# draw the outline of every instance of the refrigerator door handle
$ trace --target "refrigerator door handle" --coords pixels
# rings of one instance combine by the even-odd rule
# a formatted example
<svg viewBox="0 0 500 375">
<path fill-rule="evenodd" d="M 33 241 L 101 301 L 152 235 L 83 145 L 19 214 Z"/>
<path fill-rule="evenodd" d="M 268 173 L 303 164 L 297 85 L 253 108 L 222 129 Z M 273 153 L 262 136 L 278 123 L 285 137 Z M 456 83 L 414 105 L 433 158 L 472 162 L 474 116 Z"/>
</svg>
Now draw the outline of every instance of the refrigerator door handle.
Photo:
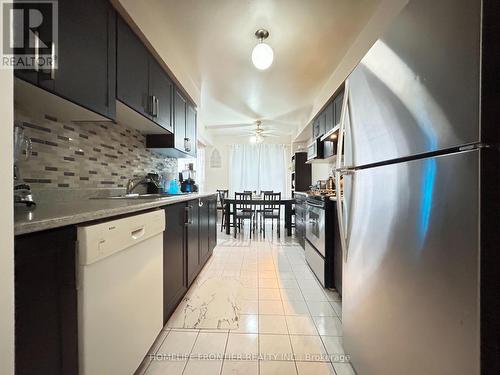
<svg viewBox="0 0 500 375">
<path fill-rule="evenodd" d="M 344 164 L 345 160 L 344 153 L 344 135 L 346 128 L 346 119 L 349 103 L 349 79 L 345 81 L 344 95 L 341 114 L 339 133 L 337 147 L 337 153 L 335 175 L 335 185 L 339 191 L 337 194 L 337 210 L 339 229 L 341 240 L 342 251 L 344 255 L 344 262 L 347 262 L 348 253 L 347 228 L 347 223 L 344 222 L 344 211 L 345 201 L 344 203 L 345 196 L 341 182 L 341 176 L 346 175 L 353 174 L 354 170 L 347 168 Z"/>
</svg>

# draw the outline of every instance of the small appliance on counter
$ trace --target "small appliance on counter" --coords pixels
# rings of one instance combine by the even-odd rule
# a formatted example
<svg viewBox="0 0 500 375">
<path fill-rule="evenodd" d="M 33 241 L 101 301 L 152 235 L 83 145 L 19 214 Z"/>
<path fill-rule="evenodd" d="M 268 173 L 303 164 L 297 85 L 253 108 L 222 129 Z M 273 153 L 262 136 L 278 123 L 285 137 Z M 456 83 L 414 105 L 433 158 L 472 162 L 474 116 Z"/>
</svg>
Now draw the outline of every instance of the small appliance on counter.
<svg viewBox="0 0 500 375">
<path fill-rule="evenodd" d="M 147 192 L 149 194 L 156 194 L 160 193 L 161 185 L 161 178 L 159 174 L 155 173 L 148 173 L 146 178 Z"/>
<path fill-rule="evenodd" d="M 33 196 L 30 185 L 22 182 L 18 164 L 22 160 L 29 160 L 32 152 L 32 144 L 29 137 L 25 136 L 23 127 L 15 126 L 14 129 L 14 204 L 22 204 L 28 207 L 32 207 L 36 205 Z"/>
<path fill-rule="evenodd" d="M 331 176 L 330 175 L 326 182 L 326 189 L 334 191 L 335 187 L 334 178 Z"/>
<path fill-rule="evenodd" d="M 198 187 L 195 182 L 196 173 L 197 172 L 193 170 L 193 165 L 194 164 L 190 163 L 186 165 L 186 169 L 179 173 L 179 180 L 181 184 L 181 192 L 188 193 L 192 192 L 196 192 L 198 191 Z"/>
</svg>

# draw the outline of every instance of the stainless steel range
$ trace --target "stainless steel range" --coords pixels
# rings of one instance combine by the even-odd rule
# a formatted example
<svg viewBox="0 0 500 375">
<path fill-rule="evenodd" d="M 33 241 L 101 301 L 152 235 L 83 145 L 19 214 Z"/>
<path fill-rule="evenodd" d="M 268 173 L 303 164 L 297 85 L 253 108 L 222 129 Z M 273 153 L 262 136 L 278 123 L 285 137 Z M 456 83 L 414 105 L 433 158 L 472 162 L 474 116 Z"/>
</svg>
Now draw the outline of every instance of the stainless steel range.
<svg viewBox="0 0 500 375">
<path fill-rule="evenodd" d="M 324 200 L 309 197 L 306 202 L 307 206 L 306 217 L 306 238 L 324 258 L 325 254 L 325 204 Z"/>
<path fill-rule="evenodd" d="M 324 287 L 331 288 L 335 287 L 341 294 L 341 276 L 342 268 L 335 267 L 336 251 L 341 251 L 340 239 L 337 222 L 336 209 L 334 202 L 330 198 L 332 194 L 312 195 L 315 193 L 309 195 L 306 201 L 307 208 L 305 230 L 306 234 L 305 249 L 305 255 L 307 263 L 317 278 Z"/>
</svg>

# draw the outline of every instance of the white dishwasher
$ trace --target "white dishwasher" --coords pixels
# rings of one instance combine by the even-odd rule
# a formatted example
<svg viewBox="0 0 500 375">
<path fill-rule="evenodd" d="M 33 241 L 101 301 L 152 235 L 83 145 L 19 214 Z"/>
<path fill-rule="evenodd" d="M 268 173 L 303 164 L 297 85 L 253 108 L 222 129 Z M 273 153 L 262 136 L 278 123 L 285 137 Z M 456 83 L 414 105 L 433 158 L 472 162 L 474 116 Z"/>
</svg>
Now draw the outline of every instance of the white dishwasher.
<svg viewBox="0 0 500 375">
<path fill-rule="evenodd" d="M 163 233 L 165 229 L 165 218 L 164 209 L 92 225 L 78 227 L 78 324 L 79 348 L 79 375 L 111 374 L 133 374 L 150 348 L 163 326 Z"/>
</svg>

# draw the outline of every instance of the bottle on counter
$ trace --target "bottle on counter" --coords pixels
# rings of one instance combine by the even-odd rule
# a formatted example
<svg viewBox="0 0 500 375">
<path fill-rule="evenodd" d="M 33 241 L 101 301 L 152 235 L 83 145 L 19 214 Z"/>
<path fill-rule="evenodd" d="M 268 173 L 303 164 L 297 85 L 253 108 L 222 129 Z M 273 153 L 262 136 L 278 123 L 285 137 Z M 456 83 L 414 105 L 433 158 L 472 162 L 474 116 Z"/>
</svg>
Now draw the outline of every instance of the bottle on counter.
<svg viewBox="0 0 500 375">
<path fill-rule="evenodd" d="M 178 183 L 177 179 L 172 179 L 170 182 L 168 189 L 168 194 L 179 194 L 180 189 L 179 186 L 179 181 Z"/>
</svg>

